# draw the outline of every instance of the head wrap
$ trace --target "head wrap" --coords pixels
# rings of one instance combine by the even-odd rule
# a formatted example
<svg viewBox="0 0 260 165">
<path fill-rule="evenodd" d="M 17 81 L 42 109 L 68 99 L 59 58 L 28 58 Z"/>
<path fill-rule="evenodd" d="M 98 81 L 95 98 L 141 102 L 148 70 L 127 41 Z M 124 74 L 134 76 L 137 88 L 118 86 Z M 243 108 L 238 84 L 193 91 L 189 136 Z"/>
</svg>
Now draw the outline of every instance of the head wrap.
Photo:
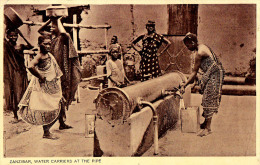
<svg viewBox="0 0 260 165">
<path fill-rule="evenodd" d="M 146 24 L 147 25 L 155 25 L 155 21 L 149 20 L 148 21 Z"/>
<path fill-rule="evenodd" d="M 196 34 L 195 34 L 188 32 L 185 36 L 183 40 L 184 42 L 189 40 L 193 41 L 198 42 L 198 40 Z"/>
</svg>

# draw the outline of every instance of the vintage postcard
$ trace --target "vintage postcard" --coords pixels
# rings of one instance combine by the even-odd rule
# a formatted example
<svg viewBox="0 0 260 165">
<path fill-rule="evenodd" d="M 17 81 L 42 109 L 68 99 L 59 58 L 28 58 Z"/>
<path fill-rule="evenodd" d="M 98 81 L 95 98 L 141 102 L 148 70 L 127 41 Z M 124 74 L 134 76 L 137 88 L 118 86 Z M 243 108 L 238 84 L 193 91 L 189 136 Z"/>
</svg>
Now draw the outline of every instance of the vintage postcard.
<svg viewBox="0 0 260 165">
<path fill-rule="evenodd" d="M 10 0 L 1 2 L 1 44 L 2 48 L 1 101 L 2 110 L 0 114 L 2 119 L 1 130 L 0 164 L 7 165 L 17 164 L 21 165 L 34 164 L 134 164 L 138 165 L 153 164 L 260 164 L 259 153 L 259 112 L 257 102 L 257 52 L 259 25 L 259 3 L 255 1 L 233 1 L 229 0 L 216 2 L 210 1 L 108 1 L 64 0 L 24 1 Z"/>
</svg>

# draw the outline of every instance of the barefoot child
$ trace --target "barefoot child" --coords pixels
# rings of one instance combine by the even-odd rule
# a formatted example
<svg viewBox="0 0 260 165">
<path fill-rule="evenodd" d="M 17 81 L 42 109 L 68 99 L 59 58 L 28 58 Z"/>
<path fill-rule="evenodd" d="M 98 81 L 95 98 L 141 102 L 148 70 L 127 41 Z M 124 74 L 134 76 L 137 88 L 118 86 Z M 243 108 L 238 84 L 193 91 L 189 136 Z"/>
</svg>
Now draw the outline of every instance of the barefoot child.
<svg viewBox="0 0 260 165">
<path fill-rule="evenodd" d="M 55 59 L 51 53 L 49 53 L 51 44 L 50 36 L 45 36 L 38 37 L 38 44 L 40 48 L 40 51 L 29 64 L 28 69 L 31 73 L 33 75 L 29 85 L 19 105 L 19 113 L 22 119 L 27 122 L 34 125 L 43 125 L 44 135 L 43 133 L 43 138 L 50 139 L 54 140 L 59 138 L 51 134 L 49 130 L 56 121 L 60 115 L 61 108 L 62 94 L 61 83 L 60 79 L 63 74 Z"/>
</svg>

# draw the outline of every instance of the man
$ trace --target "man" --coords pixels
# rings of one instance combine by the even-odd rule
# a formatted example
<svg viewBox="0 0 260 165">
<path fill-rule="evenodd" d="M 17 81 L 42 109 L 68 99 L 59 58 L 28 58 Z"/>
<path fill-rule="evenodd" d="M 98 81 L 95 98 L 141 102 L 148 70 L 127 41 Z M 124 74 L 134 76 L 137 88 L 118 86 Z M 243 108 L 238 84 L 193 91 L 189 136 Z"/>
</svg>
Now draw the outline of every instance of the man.
<svg viewBox="0 0 260 165">
<path fill-rule="evenodd" d="M 59 128 L 60 130 L 64 129 L 68 129 L 73 128 L 70 126 L 65 124 L 64 121 L 65 117 L 66 117 L 65 113 L 65 109 L 68 109 L 70 104 L 74 99 L 75 94 L 77 90 L 78 85 L 80 81 L 81 77 L 80 65 L 78 55 L 76 51 L 70 36 L 69 35 L 65 30 L 61 22 L 62 17 L 53 17 L 43 25 L 38 31 L 39 33 L 44 34 L 44 30 L 47 26 L 47 25 L 51 23 L 51 29 L 52 39 L 53 37 L 51 44 L 50 52 L 55 58 L 62 71 L 63 75 L 61 78 L 61 83 L 63 96 L 66 102 L 62 102 L 61 116 L 59 120 L 61 124 Z"/>
<path fill-rule="evenodd" d="M 26 45 L 22 44 L 17 45 L 18 33 L 22 35 L 20 31 L 17 29 L 7 29 L 6 33 L 6 37 L 4 40 L 4 94 L 6 105 L 6 109 L 8 110 L 12 110 L 14 115 L 14 118 L 13 123 L 17 123 L 19 121 L 17 113 L 18 109 L 18 104 L 22 97 L 26 89 L 28 84 L 26 68 L 24 62 L 24 56 L 23 51 L 26 50 L 32 49 L 33 47 L 25 38 Z"/>
</svg>

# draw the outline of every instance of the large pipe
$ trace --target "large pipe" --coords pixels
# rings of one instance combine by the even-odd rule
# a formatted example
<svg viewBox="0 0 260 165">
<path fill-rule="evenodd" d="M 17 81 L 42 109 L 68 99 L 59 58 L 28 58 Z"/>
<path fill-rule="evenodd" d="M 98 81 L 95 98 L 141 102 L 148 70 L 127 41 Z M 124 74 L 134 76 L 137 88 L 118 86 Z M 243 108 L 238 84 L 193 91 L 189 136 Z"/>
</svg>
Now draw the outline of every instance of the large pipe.
<svg viewBox="0 0 260 165">
<path fill-rule="evenodd" d="M 223 85 L 222 90 L 222 95 L 251 95 L 255 96 L 256 94 L 256 86 L 252 85 Z M 200 87 L 196 86 L 195 86 L 193 90 L 194 91 L 196 92 L 199 91 Z"/>
<path fill-rule="evenodd" d="M 245 79 L 247 78 L 243 77 L 237 77 L 225 76 L 224 79 L 224 84 L 245 84 Z"/>
<path fill-rule="evenodd" d="M 169 90 L 178 87 L 181 83 L 187 81 L 186 77 L 180 72 L 174 72 L 167 74 L 160 77 L 143 82 L 130 86 L 123 88 L 107 88 L 101 91 L 95 101 L 96 103 L 96 108 L 100 114 L 104 118 L 112 123 L 114 122 L 118 123 L 122 123 L 132 114 L 134 110 L 138 108 L 138 99 L 142 98 L 141 99 L 145 101 L 152 102 L 161 97 L 162 97 L 162 89 Z"/>
</svg>

